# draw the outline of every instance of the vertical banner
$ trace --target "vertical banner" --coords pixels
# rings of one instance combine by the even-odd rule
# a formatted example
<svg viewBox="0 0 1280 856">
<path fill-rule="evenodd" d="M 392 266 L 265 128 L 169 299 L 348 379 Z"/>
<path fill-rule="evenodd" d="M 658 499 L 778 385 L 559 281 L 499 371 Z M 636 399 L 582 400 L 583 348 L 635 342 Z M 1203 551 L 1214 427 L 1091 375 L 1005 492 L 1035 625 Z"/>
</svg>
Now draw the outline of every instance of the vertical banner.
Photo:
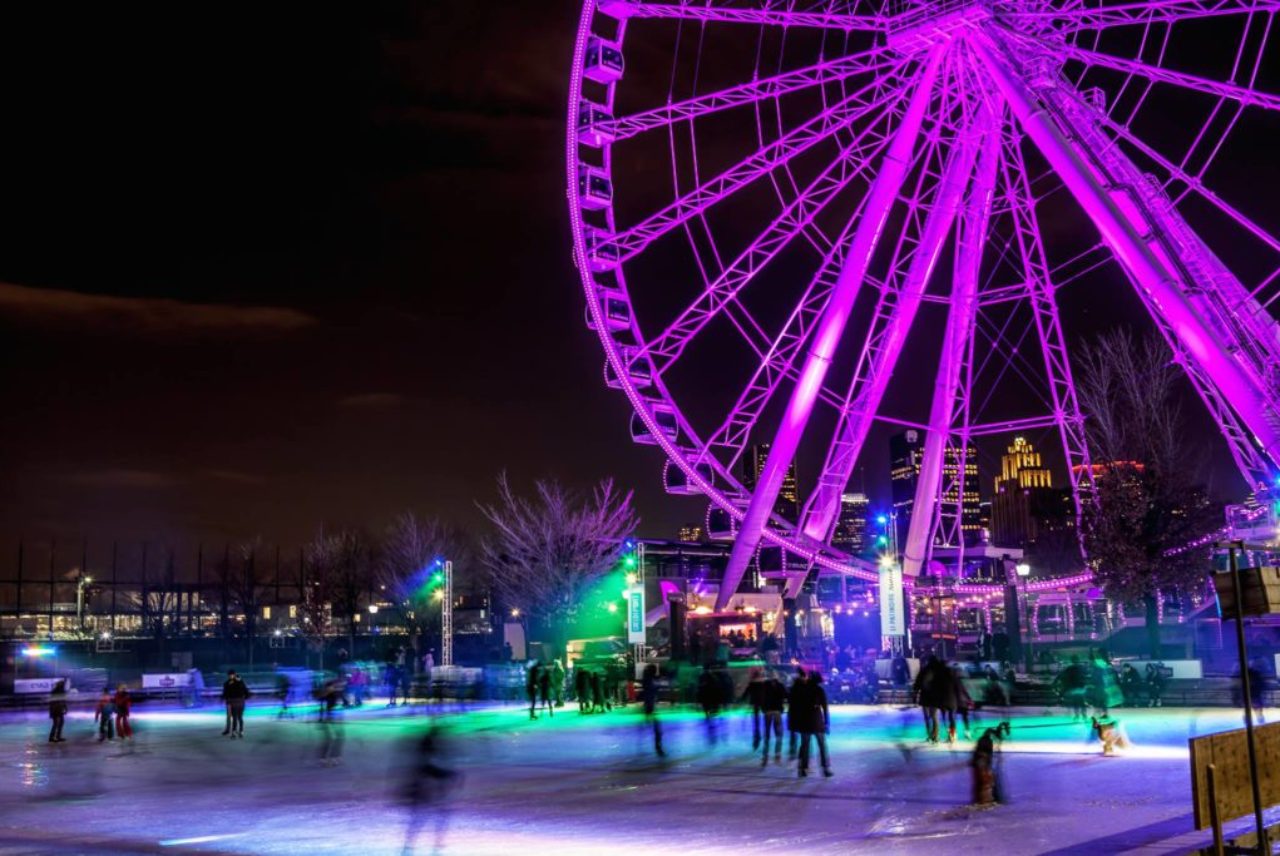
<svg viewBox="0 0 1280 856">
<path fill-rule="evenodd" d="M 901 566 L 895 562 L 888 566 L 881 564 L 879 571 L 879 585 L 881 636 L 906 636 L 906 619 L 904 611 L 903 582 Z"/>
<path fill-rule="evenodd" d="M 643 587 L 638 586 L 627 590 L 627 621 L 628 643 L 642 645 L 646 643 L 645 608 L 645 596 Z"/>
</svg>

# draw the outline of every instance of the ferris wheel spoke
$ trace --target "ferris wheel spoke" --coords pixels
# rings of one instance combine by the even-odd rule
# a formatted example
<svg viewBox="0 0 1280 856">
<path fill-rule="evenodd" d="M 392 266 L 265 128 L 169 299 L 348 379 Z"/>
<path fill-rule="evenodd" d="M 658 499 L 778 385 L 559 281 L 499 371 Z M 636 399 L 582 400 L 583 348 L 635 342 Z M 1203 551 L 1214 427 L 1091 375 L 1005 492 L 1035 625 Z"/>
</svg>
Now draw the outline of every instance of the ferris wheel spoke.
<svg viewBox="0 0 1280 856">
<path fill-rule="evenodd" d="M 985 110 L 974 127 L 981 141 L 976 173 L 961 215 L 958 219 L 952 293 L 921 462 L 903 556 L 903 573 L 909 576 L 917 576 L 927 558 L 926 551 L 933 542 L 933 533 L 940 520 L 935 514 L 943 485 L 943 464 L 957 403 L 967 420 L 970 384 L 962 384 L 962 371 L 971 347 L 977 310 L 977 296 L 983 248 L 986 241 L 1000 151 L 1000 137 L 990 112 Z M 964 501 L 963 477 L 967 464 L 968 432 L 962 431 L 956 518 L 961 521 Z"/>
<path fill-rule="evenodd" d="M 718 428 L 710 436 L 702 455 L 712 454 L 712 449 L 721 449 L 728 457 L 727 469 L 733 469 L 744 451 L 751 433 L 761 413 L 785 379 L 795 380 L 798 376 L 794 363 L 825 307 L 845 260 L 845 255 L 856 225 L 860 220 L 866 204 L 865 196 L 847 220 L 828 253 L 778 334 L 770 344 L 743 390 Z M 831 403 L 837 408 L 841 403 L 837 397 Z"/>
<path fill-rule="evenodd" d="M 847 30 L 879 31 L 885 27 L 881 16 L 819 11 L 803 11 L 777 8 L 777 4 L 765 2 L 733 3 L 722 0 L 685 0 L 681 2 L 649 2 L 645 0 L 600 0 L 598 7 L 602 13 L 621 19 L 640 18 L 668 18 L 715 22 L 758 24 L 785 27 L 802 27 Z"/>
<path fill-rule="evenodd" d="M 1058 44 L 1053 49 L 1059 54 L 1082 63 L 1087 67 L 1100 67 L 1125 74 L 1138 75 L 1148 80 L 1235 101 L 1245 106 L 1255 106 L 1270 110 L 1280 110 L 1280 95 L 1259 91 L 1233 83 L 1212 80 L 1198 76 L 1154 66 L 1135 60 L 1122 58 L 1068 44 Z"/>
<path fill-rule="evenodd" d="M 1220 305 L 1225 288 L 1196 289 L 1196 278 L 1187 276 L 1193 268 L 1210 277 L 1219 273 L 1221 264 L 1199 243 L 1188 247 L 1185 259 L 1162 260 L 1144 240 L 1131 214 L 1108 191 L 1094 170 L 1136 173 L 1131 193 L 1142 193 L 1140 173 L 1118 153 L 1085 149 L 1091 129 L 1084 121 L 1073 124 L 1074 141 L 1068 138 L 1009 65 L 1001 47 L 981 34 L 971 43 L 1020 124 L 1053 169 L 1057 171 L 1133 279 L 1149 308 L 1172 328 L 1225 398 L 1229 399 L 1269 457 L 1280 462 L 1280 402 L 1264 375 L 1276 364 L 1264 356 L 1275 346 L 1276 323 L 1269 319 L 1251 318 Z M 1160 214 L 1162 228 L 1179 228 L 1186 225 L 1174 213 L 1160 209 L 1160 200 L 1151 200 L 1149 209 Z M 1195 233 L 1185 228 L 1182 235 L 1195 240 Z M 1229 271 L 1223 285 L 1230 286 Z"/>
<path fill-rule="evenodd" d="M 1129 25 L 1144 25 L 1152 23 L 1171 23 L 1230 15 L 1273 14 L 1280 10 L 1280 0 L 1151 0 L 1144 2 L 1095 7 L 1078 7 L 1071 9 L 1050 9 L 1006 13 L 1000 16 L 1020 22 L 1042 22 L 1055 28 L 1059 32 L 1069 33 L 1081 30 L 1098 30 Z"/>
<path fill-rule="evenodd" d="M 887 48 L 879 47 L 856 54 L 814 64 L 806 67 L 675 102 L 656 108 L 598 123 L 601 132 L 612 135 L 616 141 L 629 138 L 649 130 L 700 117 L 720 111 L 855 77 L 862 74 L 886 72 L 902 64 L 902 59 L 889 53 Z"/>
<path fill-rule="evenodd" d="M 865 173 L 876 155 L 888 144 L 887 125 L 894 112 L 887 107 L 883 114 L 868 125 L 774 220 L 738 257 L 731 262 L 665 330 L 642 349 L 653 358 L 655 372 L 662 374 L 677 361 L 687 344 L 732 301 L 736 301 L 741 290 L 796 237 L 807 230 L 829 202 Z"/>
<path fill-rule="evenodd" d="M 886 92 L 879 81 L 872 81 L 863 86 L 853 95 L 794 129 L 769 145 L 693 189 L 658 212 L 605 242 L 616 249 L 619 261 L 625 261 L 642 251 L 655 240 L 711 206 L 727 198 L 740 189 L 774 170 L 842 129 L 871 115 L 899 98 L 899 92 Z"/>
<path fill-rule="evenodd" d="M 1093 496 L 1092 470 L 1082 416 L 1077 396 L 1046 255 L 1027 168 L 1017 138 L 1009 136 L 1003 174 L 1015 232 L 1029 288 L 1030 302 L 1043 356 L 1051 403 L 1071 481 L 1078 536 L 1081 531 L 1083 509 Z"/>
<path fill-rule="evenodd" d="M 962 195 L 972 176 L 981 135 L 975 123 L 958 136 L 937 186 L 936 195 L 925 216 L 917 245 L 911 253 L 905 277 L 891 277 L 881 296 L 872 325 L 872 332 L 865 342 L 839 418 L 834 439 L 804 515 L 803 530 L 808 537 L 821 541 L 827 540 L 849 478 L 879 408 L 891 376 L 919 308 L 934 265 L 956 217 Z"/>
<path fill-rule="evenodd" d="M 1178 181 L 1273 250 L 1280 253 L 1280 240 L 1218 195 L 1206 185 L 1200 175 L 1193 175 L 1173 162 L 1140 138 L 1129 129 L 1113 121 L 1103 113 L 1081 103 L 1081 109 L 1090 110 L 1095 119 L 1101 126 L 1133 147 L 1164 170 L 1171 179 Z"/>
</svg>

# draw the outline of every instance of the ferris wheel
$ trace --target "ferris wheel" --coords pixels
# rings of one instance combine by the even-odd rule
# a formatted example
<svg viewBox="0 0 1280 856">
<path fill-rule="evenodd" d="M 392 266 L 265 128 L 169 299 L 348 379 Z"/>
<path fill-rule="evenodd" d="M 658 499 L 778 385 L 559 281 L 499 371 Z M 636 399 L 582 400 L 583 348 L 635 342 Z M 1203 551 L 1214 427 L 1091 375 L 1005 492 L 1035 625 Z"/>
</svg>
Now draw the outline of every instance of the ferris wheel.
<svg viewBox="0 0 1280 856">
<path fill-rule="evenodd" d="M 667 0 L 584 0 L 571 71 L 567 178 L 574 256 L 586 294 L 587 322 L 603 343 L 606 381 L 631 401 L 633 440 L 661 447 L 667 491 L 707 497 L 709 528 L 735 538 L 717 606 L 725 609 L 761 544 L 782 548 L 807 570 L 776 572 L 794 597 L 813 565 L 874 581 L 875 565 L 832 546 L 840 505 L 870 441 L 888 429 L 921 431 L 924 439 L 909 528 L 901 547 L 905 574 L 917 574 L 939 545 L 963 545 L 966 459 L 981 438 L 1036 431 L 1053 442 L 1066 466 L 1077 519 L 1092 475 L 1060 307 L 1067 300 L 1102 314 L 1128 300 L 1154 322 L 1222 432 L 1239 471 L 1253 490 L 1270 484 L 1280 460 L 1280 239 L 1273 187 L 1254 193 L 1243 165 L 1271 163 L 1280 133 L 1280 56 L 1270 37 L 1280 0 Z M 810 461 L 807 495 L 790 509 L 778 497 L 796 459 Z M 756 445 L 768 451 L 757 471 L 743 471 L 743 457 Z"/>
</svg>

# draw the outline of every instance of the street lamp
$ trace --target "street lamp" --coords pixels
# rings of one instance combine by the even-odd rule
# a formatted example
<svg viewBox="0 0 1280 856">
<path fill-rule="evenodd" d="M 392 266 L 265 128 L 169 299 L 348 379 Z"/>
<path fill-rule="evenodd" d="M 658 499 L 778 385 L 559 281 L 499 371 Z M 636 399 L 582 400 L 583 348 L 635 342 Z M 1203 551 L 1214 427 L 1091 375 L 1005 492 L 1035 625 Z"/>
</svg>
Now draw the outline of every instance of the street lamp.
<svg viewBox="0 0 1280 856">
<path fill-rule="evenodd" d="M 1033 647 L 1034 643 L 1033 638 L 1032 607 L 1028 584 L 1032 566 L 1024 562 L 1014 565 L 1018 580 L 1022 583 L 1026 617 L 1026 626 L 1024 632 L 1026 640 L 1026 669 L 1028 676 L 1032 675 L 1034 664 Z"/>
</svg>

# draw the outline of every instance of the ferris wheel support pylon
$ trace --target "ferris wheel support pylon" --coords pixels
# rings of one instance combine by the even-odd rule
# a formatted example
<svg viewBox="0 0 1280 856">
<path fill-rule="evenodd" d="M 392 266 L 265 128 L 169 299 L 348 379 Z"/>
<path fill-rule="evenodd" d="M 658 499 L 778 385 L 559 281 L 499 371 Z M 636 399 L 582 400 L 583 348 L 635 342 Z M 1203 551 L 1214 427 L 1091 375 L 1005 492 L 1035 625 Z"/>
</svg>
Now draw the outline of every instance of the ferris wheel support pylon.
<svg viewBox="0 0 1280 856">
<path fill-rule="evenodd" d="M 804 533 L 815 540 L 827 540 L 834 525 L 840 501 L 866 439 L 923 298 L 924 292 L 946 239 L 955 221 L 964 192 L 971 179 L 980 141 L 975 122 L 971 121 L 958 135 L 939 182 L 937 195 L 926 216 L 920 239 L 901 284 L 893 283 L 877 314 L 885 316 L 879 329 L 866 343 L 838 421 L 835 436 L 805 517 Z"/>
<path fill-rule="evenodd" d="M 1099 230 L 1103 238 L 1138 286 L 1151 298 L 1147 304 L 1162 315 L 1191 359 L 1200 365 L 1233 406 L 1273 463 L 1280 460 L 1280 414 L 1273 411 L 1264 384 L 1232 354 L 1229 344 L 1205 321 L 1178 287 L 1175 273 L 1169 270 L 1115 201 L 1088 163 L 1088 159 L 1064 133 L 1040 99 L 1032 93 L 1011 66 L 1007 50 L 985 33 L 975 33 L 970 43 L 1017 120 Z"/>
<path fill-rule="evenodd" d="M 868 194 L 867 203 L 852 242 L 851 249 L 814 335 L 813 344 L 795 386 L 735 540 L 717 597 L 716 610 L 725 610 L 736 591 L 757 548 L 820 391 L 890 211 L 910 165 L 943 56 L 941 48 L 933 49 L 884 160 Z"/>
<path fill-rule="evenodd" d="M 974 334 L 980 268 L 993 198 L 996 172 L 1000 156 L 1000 134 L 995 131 L 989 108 L 985 108 L 976 126 L 981 145 L 976 174 L 958 224 L 952 295 L 926 435 L 920 473 L 912 508 L 912 517 L 903 551 L 903 574 L 917 576 L 927 556 L 943 472 L 943 462 L 954 413 L 966 351 Z M 965 462 L 962 450 L 956 487 L 958 501 L 963 507 Z M 963 437 L 961 449 L 967 451 L 967 442 Z"/>
</svg>

